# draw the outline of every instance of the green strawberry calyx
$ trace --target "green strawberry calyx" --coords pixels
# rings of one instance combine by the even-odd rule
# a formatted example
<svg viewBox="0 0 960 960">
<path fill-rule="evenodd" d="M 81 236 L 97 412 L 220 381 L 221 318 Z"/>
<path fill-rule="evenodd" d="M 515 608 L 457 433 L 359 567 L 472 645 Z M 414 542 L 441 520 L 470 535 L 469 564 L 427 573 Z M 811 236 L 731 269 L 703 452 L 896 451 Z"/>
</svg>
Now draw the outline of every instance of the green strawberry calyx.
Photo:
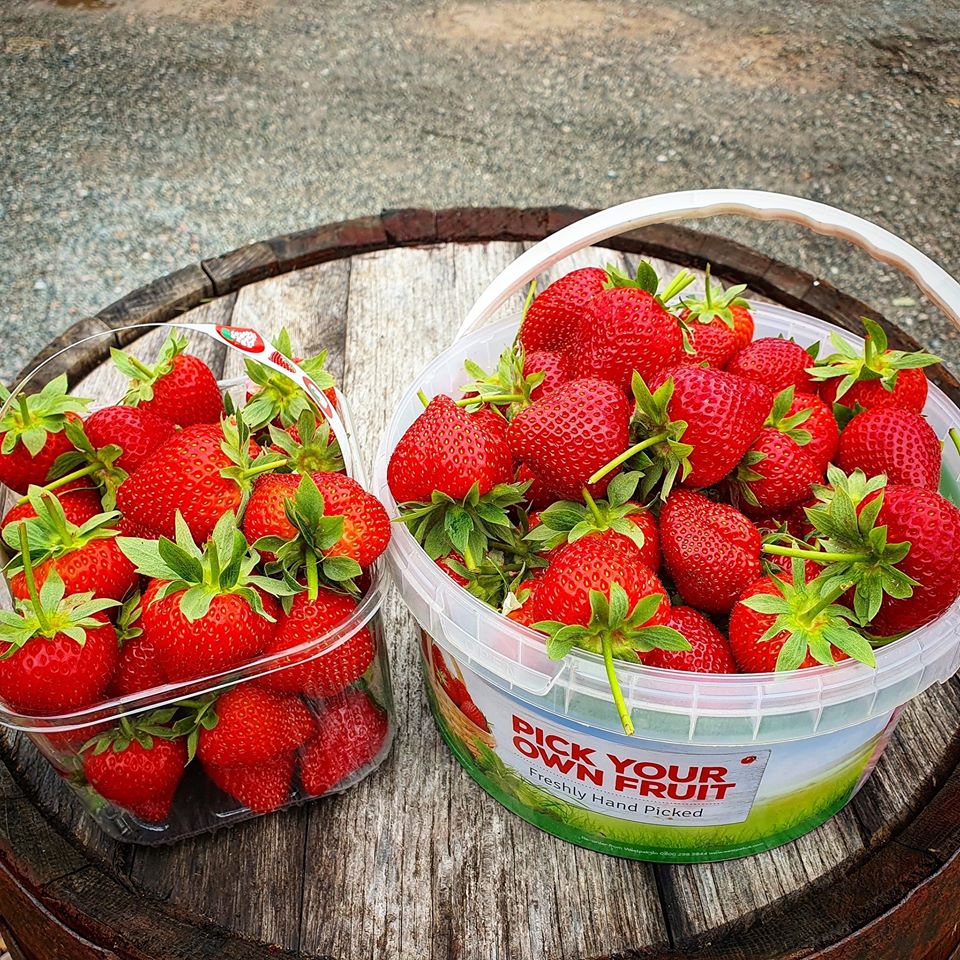
<svg viewBox="0 0 960 960">
<path fill-rule="evenodd" d="M 531 592 L 523 583 L 529 579 L 532 570 L 545 567 L 547 562 L 535 556 L 520 560 L 494 545 L 480 560 L 472 571 L 458 558 L 460 554 L 451 554 L 441 560 L 444 565 L 467 581 L 464 589 L 505 614 L 520 607 Z"/>
<path fill-rule="evenodd" d="M 86 434 L 80 421 L 68 421 L 65 427 L 65 433 L 75 449 L 62 454 L 54 461 L 49 474 L 50 480 L 43 488 L 47 490 L 55 490 L 87 475 L 98 488 L 105 508 L 111 509 L 115 508 L 117 489 L 128 476 L 127 472 L 117 466 L 116 461 L 124 453 L 120 445 L 108 444 L 96 450 Z"/>
<path fill-rule="evenodd" d="M 830 339 L 836 352 L 818 360 L 807 372 L 818 382 L 841 377 L 836 392 L 836 399 L 840 399 L 855 383 L 862 381 L 879 380 L 883 389 L 892 392 L 895 388 L 899 371 L 907 369 L 919 369 L 941 362 L 941 358 L 925 352 L 911 352 L 888 349 L 888 340 L 883 328 L 875 321 L 867 317 L 860 317 L 865 329 L 864 348 L 860 351 L 836 333 L 830 333 Z"/>
<path fill-rule="evenodd" d="M 33 566 L 52 558 L 59 558 L 82 548 L 92 541 L 117 536 L 117 531 L 114 526 L 120 515 L 115 511 L 100 513 L 78 526 L 67 519 L 61 503 L 54 494 L 40 487 L 30 486 L 26 498 L 33 508 L 35 516 L 16 521 L 7 525 L 2 534 L 4 542 L 15 550 L 20 550 L 23 536 L 27 545 L 27 555 L 22 552 L 15 556 L 7 568 L 7 575 L 11 576 L 24 568 L 24 557 L 28 556 Z"/>
<path fill-rule="evenodd" d="M 618 288 L 635 288 L 640 289 L 655 297 L 664 308 L 696 279 L 695 275 L 684 269 L 679 271 L 669 283 L 661 290 L 661 280 L 654 267 L 647 261 L 641 259 L 633 277 L 611 264 L 606 266 L 607 279 L 604 284 L 605 289 Z"/>
<path fill-rule="evenodd" d="M 596 483 L 610 472 L 626 463 L 632 469 L 639 470 L 643 476 L 640 484 L 641 498 L 646 501 L 659 484 L 659 498 L 665 501 L 679 474 L 681 481 L 688 476 L 692 468 L 689 458 L 694 446 L 681 442 L 687 427 L 686 421 L 672 421 L 669 415 L 669 406 L 674 390 L 674 382 L 671 376 L 652 394 L 638 371 L 634 371 L 632 380 L 635 408 L 631 424 L 631 436 L 637 439 L 632 446 L 595 472 L 589 479 L 590 484 Z"/>
<path fill-rule="evenodd" d="M 121 717 L 119 723 L 109 731 L 98 734 L 90 739 L 80 748 L 82 752 L 90 752 L 97 757 L 109 751 L 115 753 L 123 753 L 134 741 L 147 750 L 153 749 L 155 738 L 173 740 L 180 736 L 174 729 L 171 723 L 178 710 L 178 705 L 159 709 L 143 715 Z"/>
<path fill-rule="evenodd" d="M 789 416 L 789 410 L 794 401 L 795 387 L 791 386 L 777 394 L 764 426 L 774 428 L 790 437 L 796 443 L 801 446 L 811 443 L 812 435 L 808 430 L 802 429 L 801 425 L 807 422 L 812 414 L 812 408 L 805 408 Z"/>
<path fill-rule="evenodd" d="M 794 558 L 791 571 L 792 583 L 777 575 L 771 578 L 781 595 L 761 593 L 739 600 L 745 607 L 756 612 L 776 617 L 770 627 L 756 640 L 760 644 L 787 634 L 774 668 L 778 671 L 798 669 L 809 654 L 820 664 L 836 663 L 832 647 L 869 666 L 877 665 L 874 652 L 869 642 L 857 628 L 857 619 L 854 612 L 836 602 L 849 587 L 849 582 L 837 584 L 836 579 L 826 571 L 810 582 L 806 582 L 803 558 Z"/>
<path fill-rule="evenodd" d="M 176 721 L 173 726 L 173 731 L 176 736 L 186 736 L 187 760 L 188 765 L 194 758 L 198 747 L 201 730 L 213 730 L 220 720 L 215 708 L 221 693 L 205 694 L 195 698 L 178 701 L 177 706 L 185 711 Z"/>
<path fill-rule="evenodd" d="M 569 624 L 552 620 L 539 621 L 532 626 L 548 635 L 546 646 L 548 656 L 555 660 L 563 659 L 576 647 L 602 656 L 614 701 L 625 732 L 631 736 L 634 730 L 629 711 L 620 687 L 614 664 L 615 659 L 637 664 L 642 662 L 640 654 L 656 649 L 683 651 L 691 649 L 689 642 L 675 629 L 660 625 L 648 625 L 665 598 L 659 593 L 640 598 L 632 610 L 625 590 L 616 582 L 610 584 L 609 597 L 598 590 L 590 590 L 591 619 L 587 625 Z"/>
<path fill-rule="evenodd" d="M 245 364 L 247 375 L 256 387 L 240 414 L 252 429 L 260 429 L 279 417 L 281 427 L 288 427 L 299 422 L 302 415 L 307 412 L 315 416 L 315 408 L 306 393 L 289 377 L 250 358 L 245 358 Z M 315 356 L 304 359 L 297 358 L 287 328 L 282 328 L 272 342 L 282 357 L 295 363 L 324 391 L 336 386 L 336 381 L 325 368 L 328 351 L 323 351 Z"/>
<path fill-rule="evenodd" d="M 173 370 L 175 358 L 184 352 L 187 346 L 187 339 L 183 334 L 175 330 L 171 330 L 161 347 L 154 365 L 148 365 L 133 355 L 111 347 L 111 357 L 118 370 L 129 379 L 128 389 L 121 402 L 125 405 L 136 406 L 141 402 L 152 400 L 154 396 L 154 384 Z"/>
<path fill-rule="evenodd" d="M 464 366 L 467 373 L 473 379 L 462 387 L 464 397 L 456 402 L 471 414 L 485 407 L 494 408 L 509 421 L 524 409 L 532 404 L 531 394 L 545 379 L 544 371 L 539 371 L 528 375 L 524 374 L 525 351 L 522 345 L 516 342 L 501 353 L 496 370 L 488 372 L 471 360 L 466 360 Z"/>
<path fill-rule="evenodd" d="M 722 285 L 713 283 L 710 273 L 710 267 L 708 263 L 705 273 L 705 291 L 703 297 L 683 298 L 681 304 L 688 312 L 684 319 L 687 324 L 695 322 L 708 324 L 718 319 L 732 330 L 734 327 L 733 306 L 749 308 L 749 304 L 741 295 L 747 288 L 747 284 L 740 284 L 724 289 Z"/>
<path fill-rule="evenodd" d="M 505 542 L 504 538 L 509 537 L 512 526 L 508 510 L 523 502 L 525 493 L 530 485 L 530 481 L 522 483 L 505 483 L 496 485 L 482 496 L 479 492 L 479 483 L 475 483 L 461 501 L 435 490 L 429 503 L 413 501 L 399 504 L 400 514 L 397 520 L 408 525 L 413 535 L 433 560 L 456 552 L 462 555 L 467 570 L 476 570 L 481 559 L 487 552 L 492 543 Z"/>
<path fill-rule="evenodd" d="M 20 526 L 20 540 L 28 598 L 15 601 L 15 611 L 0 610 L 0 641 L 8 645 L 0 655 L 0 660 L 11 656 L 34 638 L 52 639 L 63 634 L 81 646 L 85 644 L 88 630 L 103 626 L 108 621 L 96 615 L 107 609 L 119 606 L 118 601 L 102 598 L 94 599 L 92 591 L 66 596 L 64 582 L 55 570 L 50 570 L 43 584 L 38 591 L 30 559 L 25 527 Z"/>
<path fill-rule="evenodd" d="M 608 486 L 606 500 L 595 500 L 585 487 L 583 493 L 585 502 L 557 501 L 538 513 L 540 523 L 527 533 L 524 539 L 536 545 L 539 550 L 549 550 L 568 542 L 574 542 L 589 534 L 611 530 L 628 538 L 641 549 L 646 545 L 643 531 L 628 518 L 642 513 L 645 508 L 632 500 L 642 475 L 638 470 L 617 474 Z"/>
<path fill-rule="evenodd" d="M 321 583 L 330 588 L 358 595 L 359 589 L 356 580 L 363 570 L 354 558 L 329 554 L 344 536 L 344 517 L 340 515 L 326 515 L 324 499 L 314 480 L 308 475 L 303 475 L 292 498 L 285 499 L 283 505 L 286 518 L 296 531 L 294 538 L 274 536 L 261 537 L 254 544 L 254 550 L 273 553 L 276 559 L 267 563 L 265 569 L 268 574 L 281 576 L 290 591 L 289 596 L 304 591 L 300 581 L 304 576 L 309 600 L 315 600 Z"/>
<path fill-rule="evenodd" d="M 293 437 L 291 433 L 277 427 L 271 423 L 268 428 L 272 443 L 286 459 L 291 470 L 303 474 L 318 472 L 340 472 L 345 468 L 338 441 L 331 434 L 329 423 L 325 420 L 319 421 L 311 411 L 303 411 L 295 427 L 299 440 Z"/>
<path fill-rule="evenodd" d="M 237 513 L 242 513 L 253 487 L 255 479 L 262 474 L 290 466 L 287 457 L 276 451 L 262 448 L 256 456 L 251 455 L 251 433 L 249 425 L 241 418 L 226 416 L 221 421 L 224 439 L 221 443 L 221 449 L 230 461 L 230 465 L 219 471 L 223 477 L 233 480 L 241 490 L 241 502 L 237 509 Z"/>
<path fill-rule="evenodd" d="M 141 575 L 164 582 L 153 602 L 180 593 L 179 608 L 188 621 L 193 622 L 204 618 L 214 597 L 231 594 L 241 597 L 255 613 L 271 622 L 275 620 L 263 607 L 260 591 L 278 597 L 288 596 L 293 592 L 288 585 L 268 576 L 257 575 L 253 572 L 260 559 L 259 554 L 249 546 L 242 532 L 238 529 L 235 514 L 225 512 L 216 525 L 209 541 L 201 548 L 194 542 L 191 531 L 178 510 L 175 521 L 176 534 L 175 541 L 162 536 L 158 541 L 119 536 L 116 543 Z"/>
<path fill-rule="evenodd" d="M 5 385 L 0 384 L 0 403 L 7 407 L 0 421 L 0 432 L 2 436 L 0 443 L 0 453 L 9 456 L 21 442 L 32 458 L 36 456 L 45 445 L 50 434 L 63 431 L 69 420 L 67 414 L 82 415 L 92 400 L 70 396 L 67 392 L 68 383 L 66 374 L 62 374 L 45 385 L 38 393 L 28 394 L 22 392 L 17 395 L 15 402 L 11 402 L 12 395 Z"/>
<path fill-rule="evenodd" d="M 115 627 L 118 642 L 121 647 L 137 637 L 142 635 L 143 631 L 140 621 L 142 614 L 142 596 L 138 589 L 132 593 L 124 600 L 116 618 Z"/>
<path fill-rule="evenodd" d="M 832 464 L 827 471 L 828 486 L 817 485 L 812 489 L 819 503 L 804 510 L 813 527 L 816 545 L 814 549 L 782 547 L 764 545 L 764 553 L 812 560 L 824 566 L 821 576 L 828 590 L 854 588 L 854 611 L 860 624 L 866 626 L 874 619 L 885 596 L 900 599 L 911 597 L 918 582 L 897 568 L 910 551 L 910 542 L 887 543 L 887 527 L 876 523 L 882 505 L 886 476 L 868 477 L 859 469 L 848 476 Z"/>
</svg>

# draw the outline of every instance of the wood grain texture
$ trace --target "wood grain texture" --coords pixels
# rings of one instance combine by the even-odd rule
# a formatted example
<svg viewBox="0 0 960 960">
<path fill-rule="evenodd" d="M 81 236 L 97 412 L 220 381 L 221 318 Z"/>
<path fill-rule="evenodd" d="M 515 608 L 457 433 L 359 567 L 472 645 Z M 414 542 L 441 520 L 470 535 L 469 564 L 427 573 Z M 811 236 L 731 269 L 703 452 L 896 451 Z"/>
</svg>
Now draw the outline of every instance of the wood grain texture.
<svg viewBox="0 0 960 960">
<path fill-rule="evenodd" d="M 943 776 L 959 759 L 960 689 L 956 683 L 930 691 L 910 706 L 873 778 L 850 806 L 821 829 L 783 848 L 745 860 L 702 866 L 656 866 L 607 857 L 563 843 L 507 813 L 463 773 L 438 736 L 422 693 L 414 623 L 393 591 L 384 612 L 393 665 L 400 734 L 391 759 L 364 783 L 343 795 L 164 849 L 132 848 L 107 840 L 83 818 L 79 803 L 24 740 L 6 738 L 0 747 L 16 778 L 1 770 L 0 913 L 22 912 L 30 947 L 51 922 L 69 932 L 58 958 L 252 958 L 256 957 L 513 958 L 539 960 L 620 955 L 731 960 L 816 956 L 938 960 L 950 954 L 952 930 L 936 917 L 936 905 L 959 893 L 960 783 Z M 285 322 L 308 353 L 327 346 L 330 367 L 348 392 L 368 465 L 392 408 L 412 376 L 445 347 L 479 291 L 542 230 L 575 219 L 577 211 L 385 214 L 378 221 L 322 228 L 225 257 L 204 275 L 239 293 L 199 306 L 188 318 L 262 327 L 269 334 Z M 757 288 L 783 302 L 806 296 L 851 321 L 851 299 L 750 252 L 699 234 L 663 270 L 714 263 L 748 265 Z M 643 250 L 662 255 L 692 232 L 670 227 L 612 241 L 618 250 L 586 250 L 552 269 L 545 282 L 576 266 L 616 263 L 632 269 Z M 130 311 L 157 317 L 196 296 L 195 273 L 164 282 L 168 303 L 156 288 L 128 299 Z M 337 241 L 351 249 L 499 231 L 513 240 L 383 250 L 337 260 Z M 280 269 L 303 261 L 320 264 L 244 285 L 273 256 Z M 921 915 L 915 933 L 891 940 L 895 916 Z M 239 364 L 216 348 L 207 359 L 228 375 L 240 372 Z M 106 369 L 84 381 L 90 389 L 114 389 L 113 374 Z M 518 314 L 523 297 L 517 295 L 502 315 Z M 150 348 L 162 334 L 153 332 L 134 349 Z"/>
</svg>

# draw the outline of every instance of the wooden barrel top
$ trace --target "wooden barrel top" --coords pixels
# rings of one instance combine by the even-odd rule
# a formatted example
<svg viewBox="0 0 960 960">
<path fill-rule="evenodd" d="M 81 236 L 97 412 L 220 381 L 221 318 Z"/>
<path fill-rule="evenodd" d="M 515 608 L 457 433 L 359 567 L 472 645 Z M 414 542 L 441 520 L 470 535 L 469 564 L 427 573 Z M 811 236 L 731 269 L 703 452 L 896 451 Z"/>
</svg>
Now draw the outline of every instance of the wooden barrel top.
<svg viewBox="0 0 960 960">
<path fill-rule="evenodd" d="M 960 939 L 960 739 L 960 688 L 956 680 L 930 690 L 907 707 L 892 743 L 865 788 L 840 814 L 806 837 L 760 856 L 710 865 L 656 865 L 620 860 L 565 844 L 515 817 L 490 798 L 459 767 L 438 736 L 422 690 L 413 622 L 394 591 L 385 611 L 401 732 L 391 757 L 377 773 L 348 793 L 165 848 L 134 847 L 110 841 L 83 817 L 79 803 L 22 736 L 0 738 L 0 933 L 16 957 L 31 960 L 236 960 L 337 957 L 563 960 L 604 956 L 770 960 L 792 958 L 948 958 Z M 311 350 L 324 348 L 352 404 L 368 464 L 394 404 L 412 375 L 449 343 L 457 321 L 488 281 L 530 243 L 585 213 L 568 209 L 399 210 L 260 242 L 162 278 L 75 325 L 45 352 L 90 333 L 177 317 L 274 329 L 283 323 Z M 718 276 L 750 283 L 751 293 L 855 329 L 860 314 L 878 314 L 818 279 L 721 238 L 670 225 L 633 232 L 564 264 L 635 263 L 640 254 L 699 269 L 709 261 Z M 103 352 L 94 348 L 69 370 L 74 378 L 97 374 Z M 958 400 L 960 391 L 947 371 L 934 372 L 941 385 Z M 896 346 L 915 346 L 907 334 L 888 328 Z M 214 350 L 206 359 L 222 368 L 225 358 Z"/>
</svg>

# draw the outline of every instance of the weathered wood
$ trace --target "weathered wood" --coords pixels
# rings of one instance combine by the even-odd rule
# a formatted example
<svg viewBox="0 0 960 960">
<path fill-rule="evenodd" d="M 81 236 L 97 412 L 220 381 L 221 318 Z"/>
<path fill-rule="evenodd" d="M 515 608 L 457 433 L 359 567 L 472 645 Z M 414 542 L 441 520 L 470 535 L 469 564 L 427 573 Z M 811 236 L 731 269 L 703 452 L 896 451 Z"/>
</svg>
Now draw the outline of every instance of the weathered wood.
<svg viewBox="0 0 960 960">
<path fill-rule="evenodd" d="M 170 274 L 134 291 L 101 311 L 95 316 L 109 327 L 116 330 L 118 342 L 122 345 L 139 337 L 139 332 L 121 329 L 133 324 L 162 323 L 173 319 L 214 296 L 214 289 L 210 277 L 198 266 L 189 266 Z"/>
<path fill-rule="evenodd" d="M 960 687 L 955 683 L 931 691 L 911 705 L 873 778 L 846 811 L 804 839 L 749 860 L 703 866 L 657 867 L 602 856 L 561 843 L 512 816 L 482 792 L 453 761 L 432 724 L 421 689 L 413 622 L 395 593 L 385 611 L 401 728 L 393 758 L 371 778 L 344 795 L 164 849 L 131 848 L 108 840 L 85 822 L 78 803 L 23 740 L 5 737 L 0 749 L 14 776 L 0 770 L 0 792 L 7 816 L 0 830 L 0 916 L 25 918 L 13 931 L 30 960 L 45 935 L 67 960 L 266 956 L 271 942 L 270 956 L 509 957 L 536 960 L 639 953 L 658 960 L 810 957 L 942 959 L 956 943 L 955 919 L 937 909 L 960 895 L 960 776 L 952 774 L 960 754 Z M 189 318 L 259 326 L 270 334 L 283 321 L 308 352 L 327 346 L 330 367 L 349 394 L 368 463 L 394 403 L 412 375 L 446 345 L 481 288 L 532 240 L 577 218 L 579 210 L 540 208 L 524 211 L 398 211 L 267 241 L 224 256 L 157 282 L 110 307 L 93 324 L 121 323 L 126 316 L 171 318 L 202 291 L 239 289 L 238 295 L 203 304 Z M 853 328 L 866 307 L 824 283 L 730 242 L 670 225 L 633 232 L 555 266 L 544 282 L 575 266 L 614 263 L 632 269 L 642 254 L 669 274 L 680 264 L 750 283 L 753 291 Z M 216 348 L 208 358 L 229 376 L 241 371 L 237 358 Z M 84 382 L 102 392 L 117 386 L 106 368 Z M 134 349 L 151 350 L 163 333 L 150 333 Z M 518 314 L 523 297 L 517 294 L 501 315 Z M 434 241 L 429 248 L 369 251 Z M 280 275 L 255 284 L 249 281 L 275 268 Z"/>
<path fill-rule="evenodd" d="M 84 318 L 71 325 L 65 332 L 50 342 L 29 361 L 17 379 L 18 386 L 25 375 L 38 371 L 23 388 L 32 393 L 38 390 L 61 374 L 66 372 L 71 388 L 75 388 L 77 380 L 98 367 L 109 355 L 109 347 L 118 345 L 110 327 L 101 320 L 94 318 Z M 83 345 L 79 342 L 88 338 L 96 338 Z M 41 364 L 45 364 L 42 370 L 36 370 Z"/>
</svg>

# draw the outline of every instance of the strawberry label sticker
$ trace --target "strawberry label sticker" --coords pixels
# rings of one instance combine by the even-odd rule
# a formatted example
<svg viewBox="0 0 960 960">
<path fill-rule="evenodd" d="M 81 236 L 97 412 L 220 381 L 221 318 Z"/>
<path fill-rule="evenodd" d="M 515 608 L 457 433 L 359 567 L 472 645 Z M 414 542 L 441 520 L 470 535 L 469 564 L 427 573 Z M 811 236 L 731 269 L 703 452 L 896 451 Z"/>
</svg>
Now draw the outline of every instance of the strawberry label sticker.
<svg viewBox="0 0 960 960">
<path fill-rule="evenodd" d="M 264 341 L 258 332 L 252 329 L 225 325 L 218 325 L 216 329 L 218 334 L 229 344 L 247 352 L 254 353 L 262 352 L 265 348 Z"/>
</svg>

